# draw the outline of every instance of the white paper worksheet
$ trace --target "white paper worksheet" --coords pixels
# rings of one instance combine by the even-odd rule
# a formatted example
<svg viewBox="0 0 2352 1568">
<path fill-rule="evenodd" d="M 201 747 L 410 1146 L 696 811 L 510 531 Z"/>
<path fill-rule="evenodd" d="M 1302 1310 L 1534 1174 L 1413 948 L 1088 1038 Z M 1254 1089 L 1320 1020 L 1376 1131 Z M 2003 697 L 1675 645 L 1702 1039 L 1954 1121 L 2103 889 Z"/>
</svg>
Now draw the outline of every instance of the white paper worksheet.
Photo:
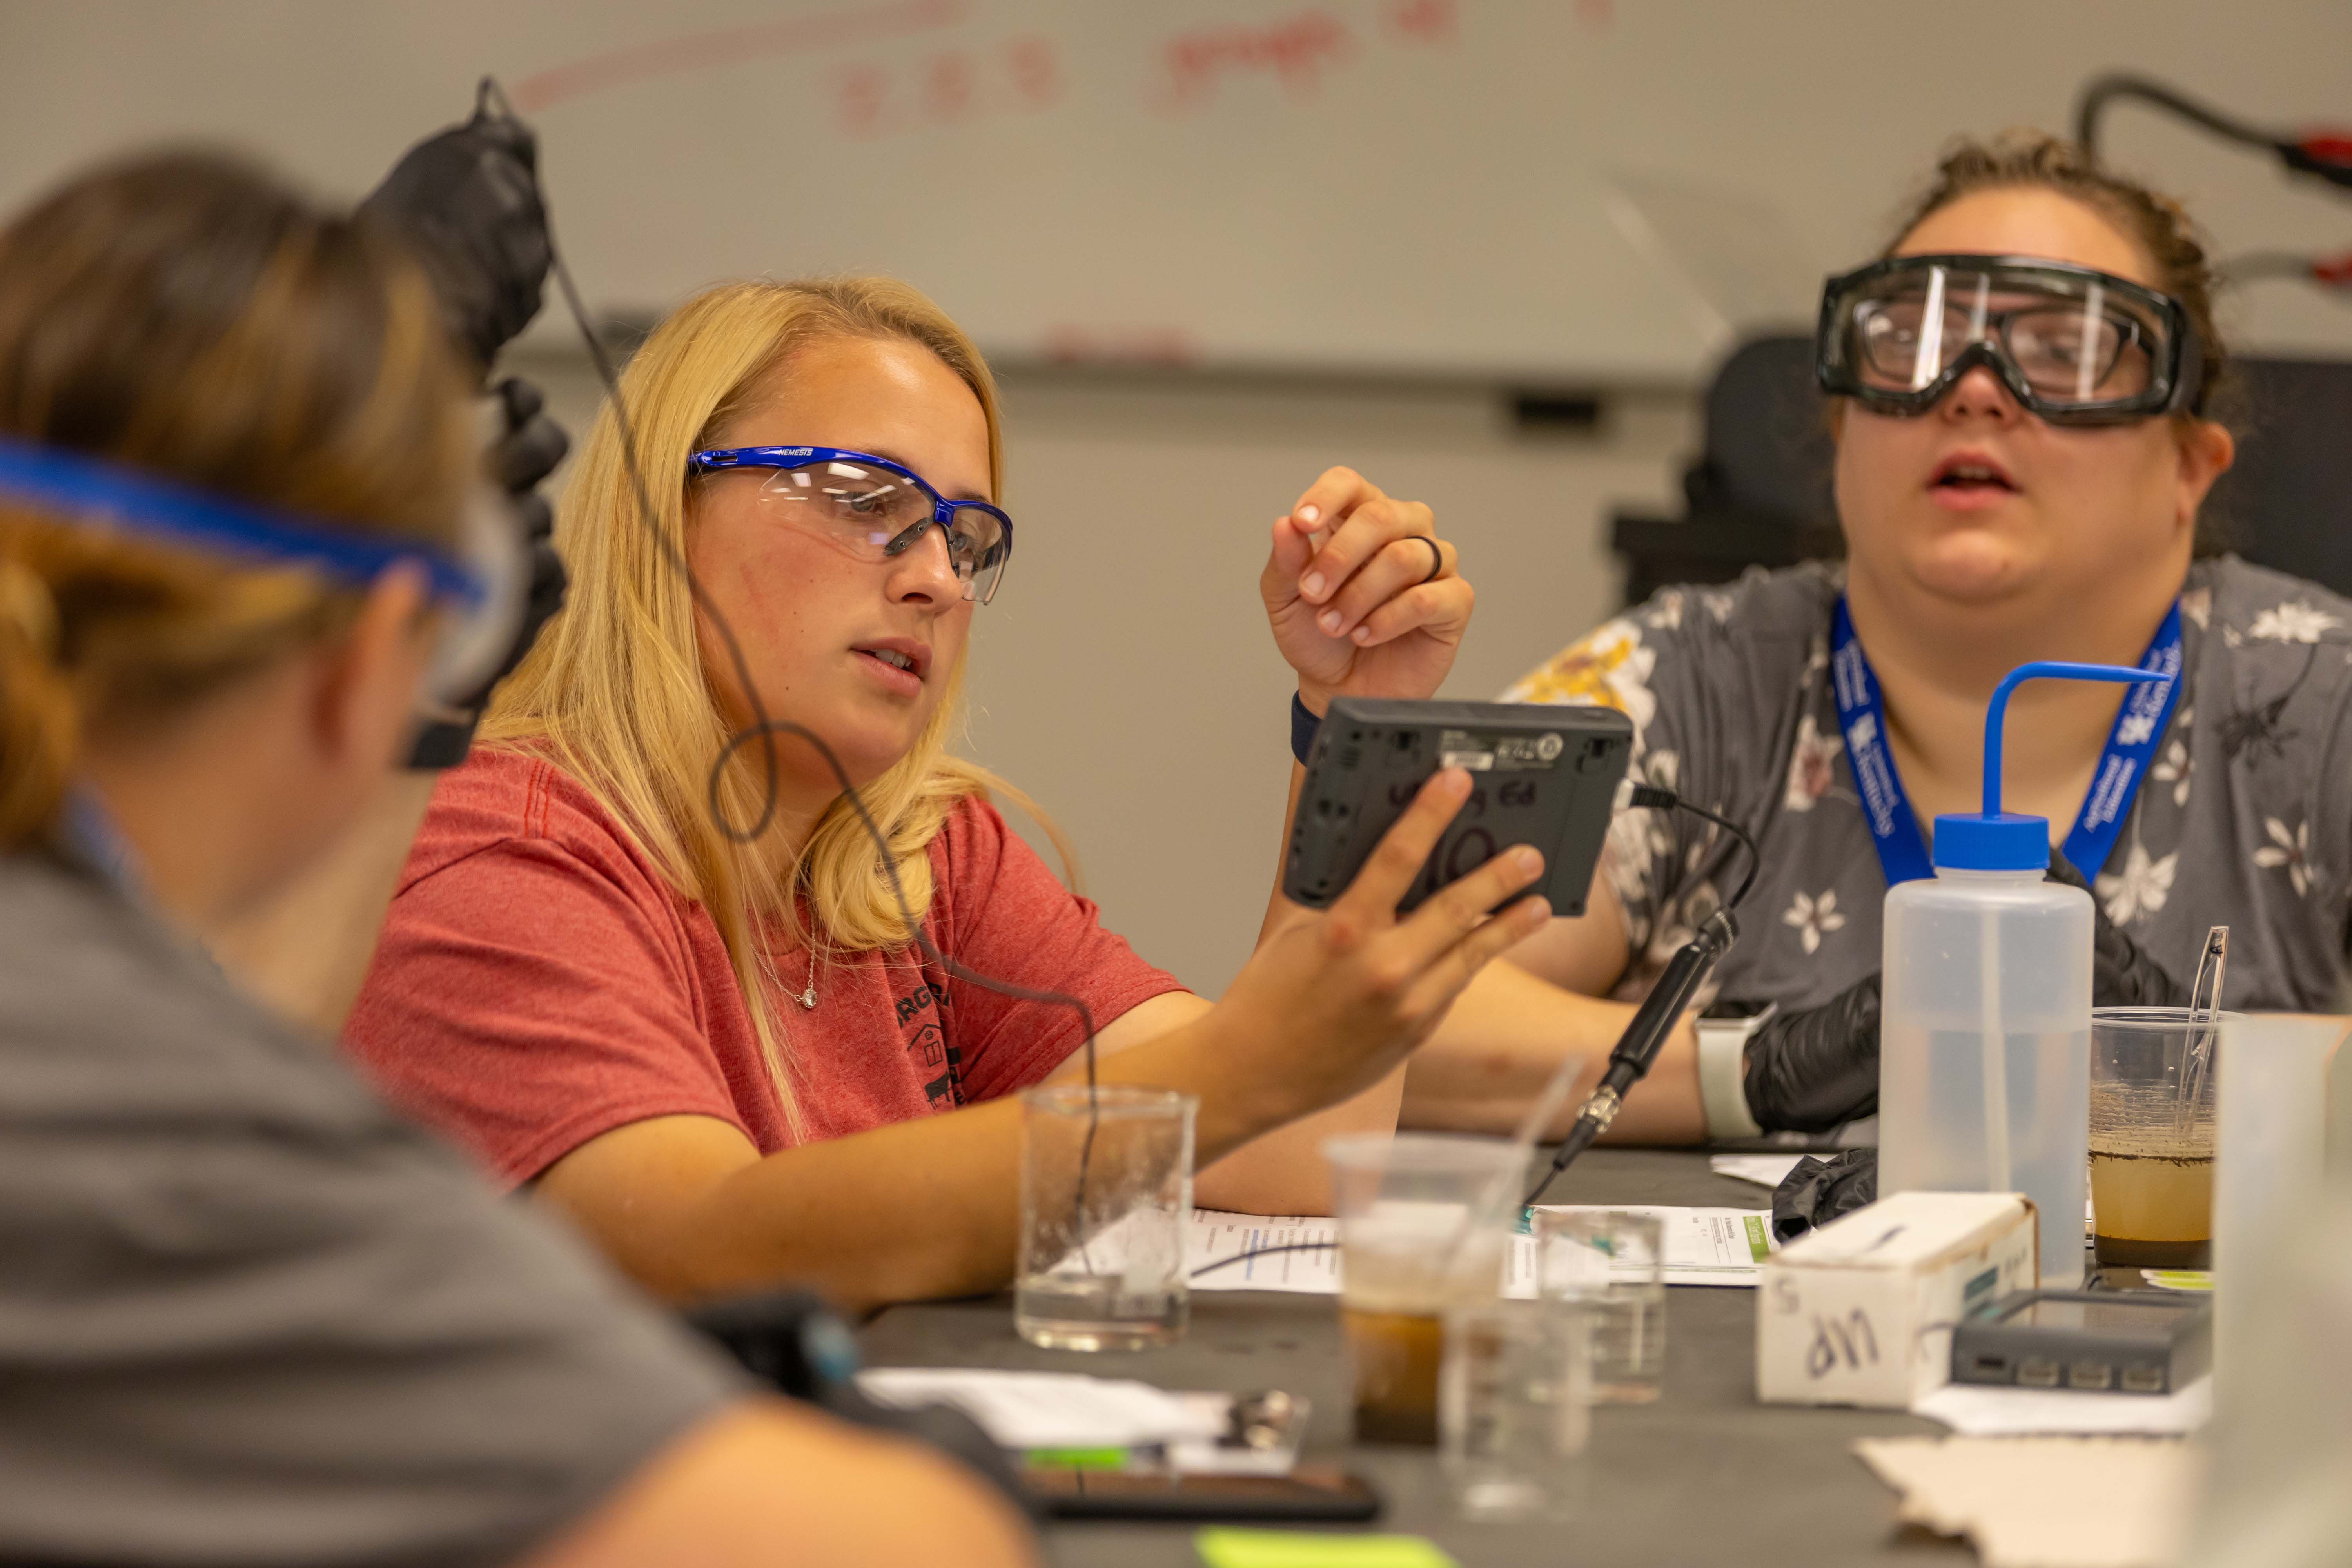
<svg viewBox="0 0 2352 1568">
<path fill-rule="evenodd" d="M 1291 1216 L 1258 1216 L 1196 1208 L 1189 1226 L 1187 1260 L 1193 1291 L 1264 1290 L 1316 1294 L 1338 1294 L 1340 1281 L 1338 1221 L 1329 1217 Z M 1204 1266 L 1263 1248 L 1311 1243 L 1313 1250 L 1296 1250 L 1244 1258 L 1201 1274 Z"/>
<path fill-rule="evenodd" d="M 1248 1215 L 1212 1210 L 1194 1210 L 1188 1230 L 1188 1269 L 1195 1291 L 1262 1290 L 1338 1295 L 1342 1277 L 1338 1221 L 1329 1217 Z M 1767 1212 L 1651 1205 L 1584 1205 L 1658 1215 L 1662 1223 L 1665 1284 L 1755 1287 L 1763 1260 L 1774 1248 Z M 1515 1235 L 1506 1265 L 1505 1294 L 1531 1299 L 1536 1289 L 1533 1237 Z M 1240 1255 L 1276 1247 L 1300 1248 L 1244 1258 Z M 1202 1273 L 1203 1268 L 1229 1258 L 1239 1259 Z M 1548 1210 L 1568 1211 L 1580 1205 L 1546 1205 Z"/>
<path fill-rule="evenodd" d="M 1779 1247 L 1771 1235 L 1769 1212 L 1716 1207 L 1622 1205 L 1543 1205 L 1542 1212 L 1622 1212 L 1654 1215 L 1660 1220 L 1664 1284 L 1755 1288 L 1764 1261 Z M 1535 1262 L 1531 1237 L 1518 1237 L 1509 1258 L 1506 1279 L 1506 1295 L 1533 1296 Z"/>
</svg>

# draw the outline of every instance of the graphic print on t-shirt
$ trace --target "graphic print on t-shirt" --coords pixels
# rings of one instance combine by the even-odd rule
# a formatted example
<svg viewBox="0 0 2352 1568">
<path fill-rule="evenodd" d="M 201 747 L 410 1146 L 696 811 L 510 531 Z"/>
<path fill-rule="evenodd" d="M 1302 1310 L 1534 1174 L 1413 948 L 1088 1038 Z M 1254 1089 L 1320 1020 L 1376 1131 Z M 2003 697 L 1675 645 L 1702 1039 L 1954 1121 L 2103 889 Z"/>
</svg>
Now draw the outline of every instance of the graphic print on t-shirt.
<svg viewBox="0 0 2352 1568">
<path fill-rule="evenodd" d="M 924 1023 L 905 1046 L 907 1053 L 923 1080 L 923 1089 L 933 1112 L 954 1110 L 961 1104 L 960 1051 L 946 1043 L 938 1023 Z"/>
<path fill-rule="evenodd" d="M 904 1047 L 921 1083 L 932 1112 L 954 1110 L 963 1101 L 960 1049 L 945 1041 L 942 1027 L 936 1018 L 919 1024 Z M 929 1008 L 936 1016 L 949 1005 L 946 991 L 925 981 L 895 1001 L 895 1013 L 901 1028 Z"/>
<path fill-rule="evenodd" d="M 927 1006 L 935 1005 L 944 1007 L 947 1004 L 946 993 L 924 982 L 912 991 L 896 1001 L 895 1009 L 898 1022 L 902 1026 L 918 1013 Z"/>
</svg>

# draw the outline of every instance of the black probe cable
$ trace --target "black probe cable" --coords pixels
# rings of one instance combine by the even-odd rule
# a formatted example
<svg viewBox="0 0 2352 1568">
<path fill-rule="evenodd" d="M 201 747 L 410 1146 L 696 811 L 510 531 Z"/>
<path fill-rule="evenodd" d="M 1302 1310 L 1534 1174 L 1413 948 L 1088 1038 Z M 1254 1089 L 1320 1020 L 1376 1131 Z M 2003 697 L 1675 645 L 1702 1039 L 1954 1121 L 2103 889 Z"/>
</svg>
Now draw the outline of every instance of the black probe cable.
<svg viewBox="0 0 2352 1568">
<path fill-rule="evenodd" d="M 1670 790 L 1638 784 L 1631 787 L 1627 808 L 1684 810 L 1729 832 L 1748 852 L 1748 869 L 1727 905 L 1708 918 L 1688 943 L 1679 950 L 1619 1039 L 1595 1092 L 1590 1097 L 1541 1181 L 1528 1194 L 1520 1207 L 1531 1206 L 1555 1178 L 1607 1128 L 1624 1095 L 1648 1070 L 1664 1040 L 1721 956 L 1737 941 L 1738 928 L 1732 914 L 1750 892 L 1760 868 L 1760 855 L 1752 835 L 1730 818 L 1687 802 Z M 1324 1250 L 1338 1245 L 1337 1241 L 1293 1242 L 1243 1251 L 1191 1270 L 1191 1279 L 1252 1258 L 1286 1253 Z"/>
<path fill-rule="evenodd" d="M 2224 139 L 2270 152 L 2294 172 L 2352 189 L 2352 131 L 2322 131 L 2284 133 L 2246 123 L 2197 102 L 2166 85 L 2137 75 L 2121 73 L 2097 78 L 2085 89 L 2077 109 L 2075 132 L 2077 143 L 2095 160 L 2100 121 L 2106 107 L 2117 99 L 2136 99 L 2179 116 Z M 2352 289 L 2352 254 L 2339 257 L 2305 256 L 2274 251 L 2257 251 L 2221 262 L 2215 268 L 2219 281 L 2232 288 L 2272 278 L 2292 279 L 2336 291 Z"/>
<path fill-rule="evenodd" d="M 2196 101 L 2161 82 L 2131 73 L 2116 73 L 2097 78 L 2084 89 L 2076 110 L 2075 140 L 2095 160 L 2098 155 L 2098 124 L 2107 105 L 2119 99 L 2136 99 L 2164 110 L 2227 140 L 2270 151 L 2292 171 L 2352 189 L 2352 133 L 2333 130 L 2283 133 L 2240 121 Z"/>
<path fill-rule="evenodd" d="M 1671 961 L 1612 1048 L 1600 1082 L 1571 1125 L 1546 1172 L 1522 1201 L 1521 1208 L 1532 1206 L 1561 1172 L 1608 1128 L 1631 1087 L 1647 1073 L 1666 1038 L 1721 957 L 1736 942 L 1738 929 L 1733 914 L 1749 893 L 1761 865 L 1754 837 L 1732 820 L 1655 786 L 1634 785 L 1629 803 L 1634 807 L 1685 810 L 1731 833 L 1748 851 L 1748 871 L 1728 903 L 1709 916 Z"/>
</svg>

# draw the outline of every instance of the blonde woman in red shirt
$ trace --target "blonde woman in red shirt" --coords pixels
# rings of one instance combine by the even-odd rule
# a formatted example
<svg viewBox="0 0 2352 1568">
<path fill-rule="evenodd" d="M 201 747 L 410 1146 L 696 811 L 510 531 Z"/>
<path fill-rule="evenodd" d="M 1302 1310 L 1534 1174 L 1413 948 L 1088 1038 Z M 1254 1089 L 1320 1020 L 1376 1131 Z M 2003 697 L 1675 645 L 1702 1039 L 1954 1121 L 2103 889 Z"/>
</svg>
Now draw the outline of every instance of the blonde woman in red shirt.
<svg viewBox="0 0 2352 1568">
<path fill-rule="evenodd" d="M 1503 856 L 1402 921 L 1396 897 L 1468 782 L 1441 774 L 1398 835 L 1396 859 L 1321 916 L 1274 900 L 1255 958 L 1214 1006 L 1140 960 L 1003 825 L 982 770 L 948 753 L 971 616 L 1003 569 L 1013 525 L 999 509 L 1002 443 L 993 384 L 976 348 L 931 302 L 903 284 L 859 279 L 719 286 L 685 305 L 638 350 L 623 384 L 653 516 L 640 517 L 611 406 L 587 440 L 557 531 L 573 579 L 567 606 L 497 698 L 472 759 L 443 782 L 402 878 L 374 964 L 343 1037 L 404 1105 L 466 1142 L 498 1176 L 566 1208 L 641 1282 L 678 1299 L 793 1279 L 856 1306 L 976 1291 L 1004 1282 L 1013 1257 L 1019 1089 L 1078 1073 L 1084 1030 L 1073 1009 L 1014 999 L 955 977 L 910 942 L 887 869 L 934 950 L 986 976 L 1081 998 L 1096 1020 L 1102 1078 L 1197 1091 L 1202 1203 L 1280 1212 L 1322 1206 L 1321 1136 L 1394 1124 L 1403 1061 L 1478 966 L 1546 918 L 1538 898 L 1482 919 L 1539 873 L 1533 851 Z M 1276 637 L 1316 712 L 1334 695 L 1428 696 L 1449 666 L 1472 602 L 1427 511 L 1335 468 L 1278 521 L 1263 585 Z M 887 870 L 829 766 L 804 742 L 779 739 L 772 799 L 760 744 L 726 748 L 758 710 L 809 727 L 835 752 L 892 848 Z M 682 552 L 709 598 L 698 609 L 670 552 Z"/>
</svg>

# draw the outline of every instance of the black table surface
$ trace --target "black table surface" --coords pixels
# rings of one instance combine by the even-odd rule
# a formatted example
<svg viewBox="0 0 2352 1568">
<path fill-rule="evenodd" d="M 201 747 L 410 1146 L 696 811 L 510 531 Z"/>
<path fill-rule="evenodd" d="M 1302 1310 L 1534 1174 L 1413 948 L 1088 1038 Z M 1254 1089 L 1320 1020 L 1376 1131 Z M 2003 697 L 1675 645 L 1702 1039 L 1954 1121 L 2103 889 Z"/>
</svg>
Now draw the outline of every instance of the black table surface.
<svg viewBox="0 0 2352 1568">
<path fill-rule="evenodd" d="M 1307 1455 L 1340 1461 L 1378 1486 L 1388 1504 L 1375 1529 L 1428 1535 L 1465 1564 L 1743 1564 L 1759 1568 L 1972 1561 L 1969 1549 L 1896 1524 L 1893 1497 L 1849 1450 L 1855 1437 L 1942 1431 L 1936 1424 L 1901 1413 L 1760 1405 L 1754 1394 L 1754 1289 L 1679 1286 L 1669 1290 L 1664 1395 L 1654 1405 L 1596 1410 L 1583 1512 L 1571 1521 L 1517 1525 L 1468 1524 L 1451 1514 L 1433 1450 L 1353 1445 L 1348 1440 L 1349 1393 L 1334 1298 L 1258 1292 L 1195 1292 L 1189 1332 L 1181 1344 L 1146 1352 L 1086 1354 L 1037 1350 L 1013 1333 L 1010 1297 L 900 1307 L 879 1315 L 860 1335 L 867 1364 L 1028 1368 L 1134 1377 L 1168 1388 L 1243 1392 L 1280 1387 L 1314 1402 Z M 1765 1189 L 1714 1174 L 1698 1152 L 1597 1149 L 1580 1159 L 1547 1195 L 1550 1203 L 1767 1207 Z M 1065 1568 L 1197 1564 L 1185 1524 L 1049 1524 L 1048 1556 Z"/>
</svg>

